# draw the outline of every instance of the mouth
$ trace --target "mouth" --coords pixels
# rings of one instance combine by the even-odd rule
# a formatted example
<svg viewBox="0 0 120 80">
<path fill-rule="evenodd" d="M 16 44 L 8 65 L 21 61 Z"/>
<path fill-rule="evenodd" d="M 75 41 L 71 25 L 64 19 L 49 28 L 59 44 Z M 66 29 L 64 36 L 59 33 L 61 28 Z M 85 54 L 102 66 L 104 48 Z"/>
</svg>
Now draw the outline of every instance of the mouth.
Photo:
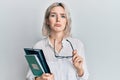
<svg viewBox="0 0 120 80">
<path fill-rule="evenodd" d="M 55 24 L 56 27 L 61 27 L 61 24 Z"/>
</svg>

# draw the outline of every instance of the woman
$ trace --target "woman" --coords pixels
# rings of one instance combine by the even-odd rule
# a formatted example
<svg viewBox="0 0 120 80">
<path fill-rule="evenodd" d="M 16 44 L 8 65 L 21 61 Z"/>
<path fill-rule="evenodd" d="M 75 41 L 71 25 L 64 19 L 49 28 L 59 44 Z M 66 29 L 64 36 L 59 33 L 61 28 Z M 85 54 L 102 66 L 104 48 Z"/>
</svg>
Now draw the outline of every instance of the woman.
<svg viewBox="0 0 120 80">
<path fill-rule="evenodd" d="M 88 73 L 85 60 L 84 53 L 84 47 L 81 41 L 77 39 L 72 38 L 70 33 L 71 31 L 71 26 L 70 28 L 71 22 L 71 20 L 70 15 L 67 8 L 66 7 L 63 3 L 56 3 L 58 2 L 54 3 L 50 6 L 47 8 L 46 12 L 43 26 L 42 31 L 44 36 L 46 36 L 47 37 L 43 39 L 38 42 L 34 47 L 34 49 L 42 49 L 46 58 L 48 64 L 50 68 L 51 72 L 50 74 L 48 73 L 43 74 L 42 76 L 36 77 L 34 76 L 30 70 L 29 71 L 27 77 L 28 80 L 87 80 L 88 78 Z"/>
</svg>

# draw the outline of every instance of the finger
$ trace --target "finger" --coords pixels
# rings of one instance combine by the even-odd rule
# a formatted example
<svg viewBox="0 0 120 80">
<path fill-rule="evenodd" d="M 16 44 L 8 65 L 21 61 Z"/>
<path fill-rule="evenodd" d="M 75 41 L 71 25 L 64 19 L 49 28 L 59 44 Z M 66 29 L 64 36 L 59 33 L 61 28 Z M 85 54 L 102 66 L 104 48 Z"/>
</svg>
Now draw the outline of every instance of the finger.
<svg viewBox="0 0 120 80">
<path fill-rule="evenodd" d="M 51 80 L 51 78 L 49 77 L 44 77 L 46 76 L 42 77 L 42 79 L 40 80 Z"/>
<path fill-rule="evenodd" d="M 77 54 L 78 55 L 74 55 L 73 60 L 74 63 L 78 62 L 80 62 L 78 63 L 83 62 L 83 58 Z"/>
<path fill-rule="evenodd" d="M 52 73 L 48 74 L 50 73 L 46 73 L 47 76 L 46 76 L 45 80 L 53 80 L 54 79 L 54 75 Z"/>
<path fill-rule="evenodd" d="M 82 63 L 83 61 L 84 60 L 80 57 L 77 57 L 74 61 L 74 63 Z"/>
<path fill-rule="evenodd" d="M 46 73 L 45 72 L 45 76 L 50 76 L 52 74 Z"/>
<path fill-rule="evenodd" d="M 54 80 L 54 75 L 52 74 L 51 73 L 50 80 Z"/>
<path fill-rule="evenodd" d="M 49 73 L 46 73 L 42 74 L 41 78 L 44 80 L 48 80 L 46 79 L 51 75 Z"/>
<path fill-rule="evenodd" d="M 73 61 L 78 57 L 80 56 L 76 53 L 75 55 L 74 53 L 72 60 L 73 58 Z"/>
<path fill-rule="evenodd" d="M 77 52 L 77 50 L 74 50 L 72 53 L 74 56 Z"/>
<path fill-rule="evenodd" d="M 46 79 L 44 80 L 51 80 L 51 78 L 50 77 L 46 77 Z"/>
</svg>

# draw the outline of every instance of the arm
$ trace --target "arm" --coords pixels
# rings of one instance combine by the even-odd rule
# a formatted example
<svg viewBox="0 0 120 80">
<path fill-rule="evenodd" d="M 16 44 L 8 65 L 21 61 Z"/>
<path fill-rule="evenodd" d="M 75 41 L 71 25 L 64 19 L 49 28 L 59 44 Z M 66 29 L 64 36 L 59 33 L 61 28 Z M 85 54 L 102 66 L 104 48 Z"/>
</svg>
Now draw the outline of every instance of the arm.
<svg viewBox="0 0 120 80">
<path fill-rule="evenodd" d="M 74 50 L 73 53 L 73 59 L 72 57 L 74 67 L 76 68 L 78 76 L 81 77 L 82 77 L 84 73 L 83 64 L 84 62 L 82 57 L 78 55 L 77 50 Z"/>
<path fill-rule="evenodd" d="M 76 45 L 77 49 L 76 47 L 77 50 L 74 50 L 73 53 L 73 64 L 76 70 L 77 74 L 77 76 L 78 80 L 88 80 L 89 72 L 88 73 L 86 62 L 84 52 L 85 54 L 84 50 L 84 46 L 82 42 L 78 40 L 76 41 L 77 47 Z"/>
</svg>

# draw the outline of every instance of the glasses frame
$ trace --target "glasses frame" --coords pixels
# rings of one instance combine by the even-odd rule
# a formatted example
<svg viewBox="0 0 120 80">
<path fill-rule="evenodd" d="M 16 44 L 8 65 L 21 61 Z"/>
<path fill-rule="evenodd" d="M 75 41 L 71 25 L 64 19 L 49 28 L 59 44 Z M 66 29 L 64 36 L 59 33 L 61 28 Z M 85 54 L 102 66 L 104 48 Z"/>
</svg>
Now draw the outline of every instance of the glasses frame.
<svg viewBox="0 0 120 80">
<path fill-rule="evenodd" d="M 74 57 L 72 56 L 59 56 L 55 54 L 57 54 L 55 50 L 56 50 L 55 45 L 55 39 L 54 41 L 54 56 L 59 59 L 67 58 L 68 59 Z M 67 43 L 68 41 L 70 45 L 73 51 L 74 51 L 74 49 L 72 43 L 67 39 L 66 38 Z"/>
</svg>

